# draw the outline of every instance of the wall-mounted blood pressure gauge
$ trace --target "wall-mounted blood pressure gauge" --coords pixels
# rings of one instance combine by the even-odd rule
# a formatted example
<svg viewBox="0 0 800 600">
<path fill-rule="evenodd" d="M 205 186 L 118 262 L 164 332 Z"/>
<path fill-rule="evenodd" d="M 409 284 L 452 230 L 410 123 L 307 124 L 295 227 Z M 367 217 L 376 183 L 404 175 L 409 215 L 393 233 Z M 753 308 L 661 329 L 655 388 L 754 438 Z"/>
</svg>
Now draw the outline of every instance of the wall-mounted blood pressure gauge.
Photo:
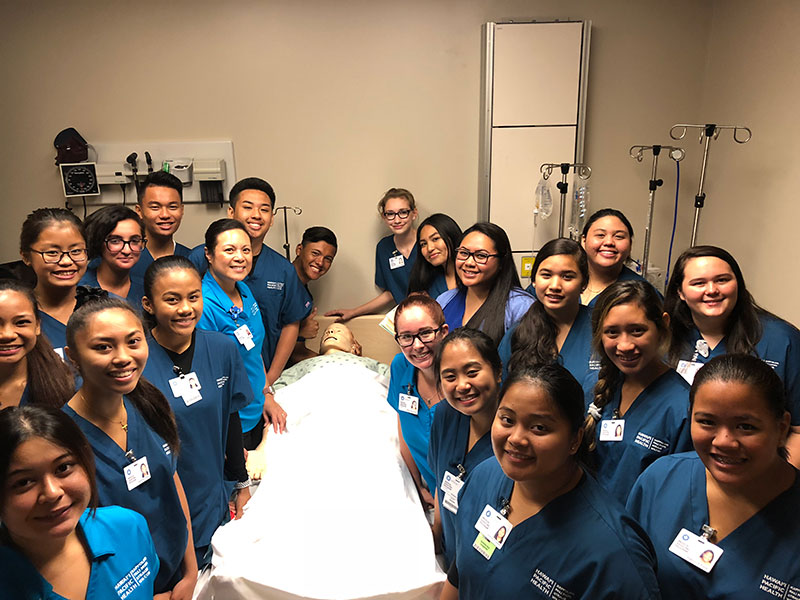
<svg viewBox="0 0 800 600">
<path fill-rule="evenodd" d="M 96 163 L 87 162 L 85 163 L 63 163 L 59 165 L 61 172 L 62 186 L 65 197 L 86 196 L 95 196 L 100 195 L 100 191 L 96 173 Z"/>
</svg>

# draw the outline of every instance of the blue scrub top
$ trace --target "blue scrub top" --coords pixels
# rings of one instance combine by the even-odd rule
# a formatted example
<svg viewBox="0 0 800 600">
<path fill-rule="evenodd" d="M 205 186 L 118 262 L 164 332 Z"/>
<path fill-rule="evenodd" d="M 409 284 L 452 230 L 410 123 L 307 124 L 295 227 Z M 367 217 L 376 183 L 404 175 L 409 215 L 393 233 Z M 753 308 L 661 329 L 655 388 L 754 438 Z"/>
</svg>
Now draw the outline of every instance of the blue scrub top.
<svg viewBox="0 0 800 600">
<path fill-rule="evenodd" d="M 459 412 L 446 401 L 442 401 L 435 413 L 431 430 L 428 454 L 428 463 L 432 469 L 436 480 L 436 485 L 440 487 L 446 471 L 458 477 L 460 470 L 456 467 L 460 465 L 466 470 L 462 480 L 479 464 L 493 455 L 490 431 L 478 440 L 467 453 L 470 429 L 470 417 Z M 438 487 L 438 501 L 443 531 L 444 553 L 448 566 L 455 557 L 455 515 L 443 506 L 444 492 Z"/>
<path fill-rule="evenodd" d="M 160 563 L 160 568 L 154 584 L 156 593 L 167 591 L 181 576 L 181 562 L 186 550 L 188 539 L 187 525 L 173 477 L 176 470 L 176 459 L 169 446 L 147 423 L 131 401 L 126 397 L 124 401 L 128 419 L 127 448 L 137 460 L 146 455 L 151 479 L 128 491 L 123 470 L 132 462 L 126 455 L 126 451 L 121 448 L 103 431 L 77 413 L 67 404 L 61 409 L 75 421 L 87 438 L 95 454 L 96 476 L 100 506 L 122 506 L 136 511 L 146 518 Z M 119 544 L 121 531 L 118 531 L 115 536 Z"/>
<path fill-rule="evenodd" d="M 403 437 L 409 449 L 423 479 L 429 490 L 433 493 L 436 488 L 437 482 L 428 460 L 428 448 L 432 425 L 437 408 L 441 405 L 441 401 L 429 408 L 418 392 L 416 385 L 416 369 L 405 357 L 401 352 L 396 355 L 392 362 L 390 372 L 390 382 L 387 401 L 398 414 Z M 419 398 L 417 415 L 412 414 L 399 410 L 399 397 L 400 393 L 411 395 Z"/>
<path fill-rule="evenodd" d="M 66 324 L 62 323 L 48 314 L 40 310 L 39 315 L 41 326 L 41 332 L 48 340 L 55 350 L 63 359 L 65 358 L 64 349 L 67 345 L 66 338 Z"/>
<path fill-rule="evenodd" d="M 136 512 L 116 506 L 97 508 L 93 516 L 88 508 L 79 520 L 77 531 L 84 542 L 90 563 L 90 573 L 86 596 L 86 600 L 105 600 L 112 597 L 130 600 L 152 600 L 154 575 L 159 569 L 159 563 L 145 519 Z M 0 546 L 0 598 L 9 599 L 65 600 L 63 596 L 57 594 L 26 557 L 10 546 Z M 120 543 L 120 534 L 124 534 L 124 543 Z"/>
<path fill-rule="evenodd" d="M 624 422 L 623 439 L 617 442 L 599 440 L 601 426 L 597 424 L 597 445 L 594 455 L 597 470 L 596 477 L 599 483 L 622 503 L 626 501 L 629 493 L 639 475 L 659 457 L 693 450 L 690 430 L 688 397 L 690 386 L 679 374 L 670 369 L 652 382 L 639 394 L 622 418 Z M 622 382 L 621 380 L 608 404 L 603 409 L 603 419 L 611 419 L 620 406 Z"/>
<path fill-rule="evenodd" d="M 109 292 L 109 297 L 124 300 L 140 313 L 142 312 L 142 298 L 144 295 L 144 290 L 141 281 L 137 282 L 132 277 L 128 294 L 125 298 Z M 90 265 L 78 285 L 102 288 L 97 279 L 97 266 Z"/>
<path fill-rule="evenodd" d="M 146 247 L 141 253 L 139 259 L 130 272 L 131 281 L 136 281 L 139 286 L 143 287 L 143 281 L 146 270 L 155 261 L 149 250 Z M 189 257 L 192 250 L 186 246 L 179 243 L 175 242 L 173 255 L 178 256 Z"/>
<path fill-rule="evenodd" d="M 773 368 L 784 384 L 793 427 L 800 425 L 800 331 L 788 322 L 770 315 L 758 315 L 764 332 L 755 347 L 755 354 Z M 702 337 L 697 329 L 693 328 L 684 345 L 685 350 L 680 359 L 704 364 L 713 358 L 728 353 L 724 337 L 706 358 L 694 351 L 696 343 Z"/>
<path fill-rule="evenodd" d="M 510 500 L 514 482 L 505 475 L 493 456 L 477 466 L 468 478 L 459 496 L 459 510 L 456 519 L 456 559 L 459 600 L 471 600 L 541 598 L 618 598 L 631 599 L 660 598 L 654 571 L 656 567 L 655 553 L 646 534 L 600 486 L 591 476 L 585 475 L 575 488 L 552 500 L 535 515 L 515 525 L 508 534 L 502 549 L 495 549 L 490 559 L 486 559 L 472 546 L 478 534 L 475 525 L 487 503 L 499 512 L 503 498 Z"/>
<path fill-rule="evenodd" d="M 203 313 L 197 324 L 198 329 L 221 332 L 234 341 L 244 364 L 252 393 L 252 401 L 239 411 L 243 433 L 250 431 L 257 425 L 262 415 L 266 382 L 265 370 L 261 350 L 265 335 L 259 307 L 248 286 L 242 282 L 237 282 L 236 285 L 242 299 L 243 309 L 235 320 L 230 311 L 234 304 L 209 271 L 202 279 L 202 290 L 204 301 Z M 254 347 L 248 350 L 236 339 L 234 332 L 237 328 L 246 324 L 249 328 L 253 337 Z"/>
<path fill-rule="evenodd" d="M 408 258 L 403 257 L 404 261 L 403 266 L 392 269 L 389 264 L 390 257 L 403 256 L 396 246 L 393 234 L 381 239 L 376 247 L 375 268 L 375 285 L 383 290 L 389 291 L 392 295 L 395 303 L 398 304 L 407 297 L 411 270 L 418 255 L 417 244 L 414 245 Z"/>
<path fill-rule="evenodd" d="M 173 371 L 174 362 L 153 337 L 147 339 L 150 353 L 143 375 L 162 392 L 169 401 L 176 419 L 181 443 L 181 451 L 178 458 L 177 470 L 186 494 L 191 516 L 194 544 L 198 548 L 208 545 L 215 530 L 227 518 L 229 490 L 224 481 L 224 462 L 230 413 L 252 403 L 253 397 L 243 362 L 234 342 L 220 332 L 196 330 L 191 372 L 196 374 L 200 383 L 202 399 L 188 406 L 181 397 L 174 397 L 169 381 L 177 376 Z"/>
<path fill-rule="evenodd" d="M 312 309 L 312 300 L 299 278 L 294 266 L 281 255 L 264 244 L 250 274 L 243 280 L 251 291 L 260 308 L 263 327 L 265 334 L 261 347 L 264 364 L 269 371 L 282 330 L 285 326 L 300 321 L 309 315 Z M 208 264 L 205 258 L 205 246 L 201 245 L 193 249 L 189 258 L 203 275 L 207 270 Z"/>
<path fill-rule="evenodd" d="M 447 282 L 445 274 L 442 272 L 438 272 L 428 288 L 427 292 L 430 297 L 434 299 L 438 298 L 442 294 L 448 290 Z"/>
<path fill-rule="evenodd" d="M 630 494 L 627 506 L 632 515 L 638 519 L 653 541 L 658 556 L 658 575 L 664 600 L 706 599 L 713 600 L 748 600 L 774 598 L 796 598 L 800 592 L 800 560 L 797 555 L 800 536 L 800 478 L 796 471 L 794 484 L 716 544 L 724 551 L 710 573 L 705 573 L 667 550 L 683 527 L 699 536 L 703 525 L 709 523 L 705 468 L 696 452 L 661 457 L 639 477 Z"/>
<path fill-rule="evenodd" d="M 450 331 L 463 326 L 463 320 L 466 298 L 466 288 L 456 287 L 445 292 L 436 298 L 442 308 Z M 504 323 L 504 328 L 506 332 L 517 323 L 527 311 L 534 301 L 532 296 L 520 288 L 512 288 L 505 306 Z"/>
</svg>

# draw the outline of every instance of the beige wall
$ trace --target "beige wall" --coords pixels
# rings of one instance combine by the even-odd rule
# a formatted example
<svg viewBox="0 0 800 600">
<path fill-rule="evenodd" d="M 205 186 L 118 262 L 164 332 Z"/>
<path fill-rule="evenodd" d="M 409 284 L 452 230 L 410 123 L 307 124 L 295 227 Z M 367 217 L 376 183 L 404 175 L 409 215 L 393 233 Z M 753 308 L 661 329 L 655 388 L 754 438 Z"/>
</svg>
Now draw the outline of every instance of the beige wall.
<svg viewBox="0 0 800 600">
<path fill-rule="evenodd" d="M 699 2 L 695 0 L 585 1 L 419 0 L 401 3 L 378 0 L 234 2 L 181 1 L 124 3 L 86 0 L 67 3 L 51 1 L 28 4 L 4 1 L 0 37 L 3 98 L 0 173 L 4 221 L 0 226 L 0 260 L 14 258 L 20 221 L 32 207 L 62 203 L 51 140 L 63 127 L 74 126 L 90 141 L 232 139 L 238 176 L 262 175 L 276 187 L 280 204 L 301 205 L 305 214 L 290 222 L 293 243 L 307 225 L 328 224 L 339 234 L 341 249 L 331 273 L 313 289 L 322 309 L 364 301 L 372 292 L 374 245 L 383 232 L 374 207 L 382 191 L 391 186 L 409 187 L 419 200 L 423 217 L 437 210 L 449 213 L 466 228 L 477 215 L 481 24 L 489 20 L 571 18 L 593 20 L 585 159 L 593 167 L 592 200 L 595 208 L 612 204 L 627 212 L 639 233 L 634 254 L 641 253 L 650 160 L 640 165 L 627 156 L 632 144 L 667 143 L 672 123 L 707 119 L 747 121 L 756 131 L 752 144 L 740 148 L 721 140 L 714 148 L 709 168 L 709 207 L 704 214 L 700 240 L 727 244 L 741 259 L 757 299 L 798 322 L 800 314 L 777 289 L 777 274 L 758 269 L 784 246 L 777 225 L 795 205 L 778 206 L 778 189 L 792 181 L 787 160 L 797 145 L 797 124 L 787 117 L 798 84 L 783 73 L 794 73 L 791 21 L 783 13 L 798 14 L 794 2 L 776 3 L 773 11 L 756 11 L 751 2 Z M 652 261 L 665 264 L 674 190 L 674 166 L 665 160 L 659 174 L 666 180 L 658 195 Z M 691 141 L 683 170 L 677 249 L 687 244 L 700 159 L 699 145 Z M 216 210 L 191 206 L 179 239 L 196 244 Z M 278 221 L 267 242 L 280 251 L 283 221 Z M 760 237 L 741 235 L 759 222 Z M 745 208 L 757 193 L 761 209 Z"/>
</svg>

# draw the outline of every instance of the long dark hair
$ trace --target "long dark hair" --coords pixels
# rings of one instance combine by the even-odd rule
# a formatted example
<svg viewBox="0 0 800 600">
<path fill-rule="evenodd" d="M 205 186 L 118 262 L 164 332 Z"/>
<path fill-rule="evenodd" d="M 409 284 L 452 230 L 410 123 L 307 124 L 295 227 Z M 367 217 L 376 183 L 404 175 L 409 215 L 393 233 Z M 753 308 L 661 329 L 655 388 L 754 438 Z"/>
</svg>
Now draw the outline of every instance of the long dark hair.
<svg viewBox="0 0 800 600">
<path fill-rule="evenodd" d="M 525 364 L 549 363 L 557 361 L 558 357 L 557 337 L 558 333 L 556 324 L 546 311 L 542 302 L 537 300 L 529 308 L 523 316 L 512 336 L 511 345 L 512 354 L 508 367 L 511 371 Z M 577 242 L 567 238 L 556 238 L 546 243 L 537 254 L 532 279 L 535 283 L 536 276 L 541 265 L 547 258 L 559 255 L 568 255 L 576 261 L 584 287 L 589 279 L 587 254 Z"/>
<path fill-rule="evenodd" d="M 421 230 L 426 226 L 430 226 L 436 230 L 446 245 L 448 253 L 447 264 L 454 267 L 455 261 L 455 249 L 463 236 L 461 230 L 457 223 L 448 215 L 441 213 L 436 213 L 424 220 L 418 227 L 416 237 L 416 243 L 419 251 Z M 422 291 L 428 291 L 437 275 L 446 273 L 446 267 L 435 267 L 423 258 L 420 255 L 414 263 L 410 275 L 408 291 L 409 294 Z"/>
<path fill-rule="evenodd" d="M 175 417 L 167 400 L 160 390 L 141 376 L 136 386 L 127 396 L 142 415 L 149 426 L 170 445 L 173 452 L 177 455 L 180 445 Z M 97 314 L 106 310 L 118 309 L 126 311 L 133 315 L 145 330 L 140 315 L 127 302 L 117 299 L 100 297 L 90 299 L 75 310 L 68 321 L 66 334 L 68 347 L 74 350 L 72 354 L 77 358 L 76 335 L 88 326 L 90 322 Z"/>
<path fill-rule="evenodd" d="M 592 214 L 586 222 L 582 231 L 581 236 L 585 239 L 589 231 L 592 224 L 601 218 L 612 216 L 620 220 L 626 228 L 632 241 L 634 235 L 634 231 L 630 222 L 622 212 L 613 208 L 603 208 Z"/>
<path fill-rule="evenodd" d="M 513 259 L 510 242 L 506 232 L 500 227 L 490 222 L 479 222 L 465 231 L 460 240 L 459 245 L 471 232 L 478 232 L 491 239 L 498 255 L 497 259 L 500 263 L 488 296 L 482 305 L 464 326 L 481 330 L 494 340 L 495 344 L 499 344 L 505 332 L 505 312 L 510 292 L 515 288 L 521 288 L 520 282 Z M 466 288 L 459 278 L 458 283 L 459 289 L 466 292 Z"/>
<path fill-rule="evenodd" d="M 445 347 L 455 342 L 460 341 L 466 342 L 472 346 L 486 363 L 490 365 L 495 376 L 499 378 L 502 372 L 502 362 L 497 350 L 497 346 L 490 337 L 483 332 L 479 330 L 463 327 L 454 330 L 447 335 L 435 352 L 434 363 L 434 369 L 437 385 L 441 385 L 441 377 L 440 372 L 442 356 Z"/>
<path fill-rule="evenodd" d="M 608 405 L 621 380 L 621 374 L 618 368 L 605 352 L 602 341 L 603 326 L 611 309 L 619 305 L 632 304 L 642 308 L 648 321 L 654 323 L 663 341 L 668 339 L 669 331 L 663 317 L 664 312 L 662 302 L 656 291 L 649 283 L 639 280 L 617 281 L 607 287 L 599 296 L 592 314 L 592 346 L 599 357 L 601 366 L 593 394 L 593 404 L 602 413 L 603 408 Z M 585 434 L 589 439 L 589 449 L 594 450 L 596 446 L 596 428 L 598 419 L 587 413 L 585 424 Z"/>
<path fill-rule="evenodd" d="M 46 336 L 40 333 L 34 347 L 27 355 L 27 378 L 29 401 L 33 404 L 51 407 L 60 408 L 74 394 L 75 388 L 74 376 L 70 368 L 54 350 Z M 18 293 L 25 297 L 31 305 L 37 322 L 41 322 L 38 303 L 32 289 L 18 281 L 3 278 L 0 282 L 0 291 L 9 291 Z"/>
<path fill-rule="evenodd" d="M 746 287 L 742 271 L 733 256 L 724 249 L 708 245 L 691 247 L 683 252 L 677 260 L 667 288 L 664 305 L 666 312 L 670 315 L 671 339 L 668 354 L 669 363 L 674 367 L 685 355 L 693 350 L 690 339 L 694 323 L 690 309 L 679 295 L 685 276 L 686 265 L 692 258 L 713 257 L 723 260 L 729 265 L 736 279 L 738 294 L 737 301 L 725 324 L 725 344 L 728 354 L 752 354 L 763 333 L 760 317 L 773 315 L 758 305 Z"/>
</svg>

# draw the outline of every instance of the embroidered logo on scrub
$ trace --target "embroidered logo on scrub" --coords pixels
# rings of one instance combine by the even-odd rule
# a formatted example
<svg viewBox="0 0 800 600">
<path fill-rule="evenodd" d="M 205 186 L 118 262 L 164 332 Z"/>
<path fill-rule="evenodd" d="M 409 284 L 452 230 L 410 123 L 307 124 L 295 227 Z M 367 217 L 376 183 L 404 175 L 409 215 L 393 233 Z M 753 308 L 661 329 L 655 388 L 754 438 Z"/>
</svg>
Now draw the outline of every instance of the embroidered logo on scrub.
<svg viewBox="0 0 800 600">
<path fill-rule="evenodd" d="M 800 587 L 791 585 L 787 582 L 778 579 L 765 573 L 762 578 L 761 582 L 759 586 L 759 590 L 776 597 L 784 599 L 785 598 L 800 598 Z"/>
<path fill-rule="evenodd" d="M 638 432 L 635 438 L 634 443 L 654 452 L 661 453 L 667 450 L 670 445 L 668 441 L 658 439 L 642 432 Z"/>
<path fill-rule="evenodd" d="M 548 597 L 557 600 L 569 600 L 575 597 L 574 593 L 569 591 L 558 583 L 552 578 L 537 568 L 533 574 L 530 583 Z"/>
<path fill-rule="evenodd" d="M 284 286 L 284 282 L 277 281 L 267 281 L 266 284 L 267 289 L 274 290 L 279 290 L 277 291 L 283 290 Z"/>
<path fill-rule="evenodd" d="M 227 376 L 223 376 L 221 377 L 216 379 L 216 382 L 218 389 L 222 389 L 229 379 L 229 377 Z"/>
<path fill-rule="evenodd" d="M 151 576 L 151 572 L 147 557 L 143 557 L 125 576 L 116 583 L 115 590 L 120 600 L 123 600 L 129 596 Z"/>
</svg>

